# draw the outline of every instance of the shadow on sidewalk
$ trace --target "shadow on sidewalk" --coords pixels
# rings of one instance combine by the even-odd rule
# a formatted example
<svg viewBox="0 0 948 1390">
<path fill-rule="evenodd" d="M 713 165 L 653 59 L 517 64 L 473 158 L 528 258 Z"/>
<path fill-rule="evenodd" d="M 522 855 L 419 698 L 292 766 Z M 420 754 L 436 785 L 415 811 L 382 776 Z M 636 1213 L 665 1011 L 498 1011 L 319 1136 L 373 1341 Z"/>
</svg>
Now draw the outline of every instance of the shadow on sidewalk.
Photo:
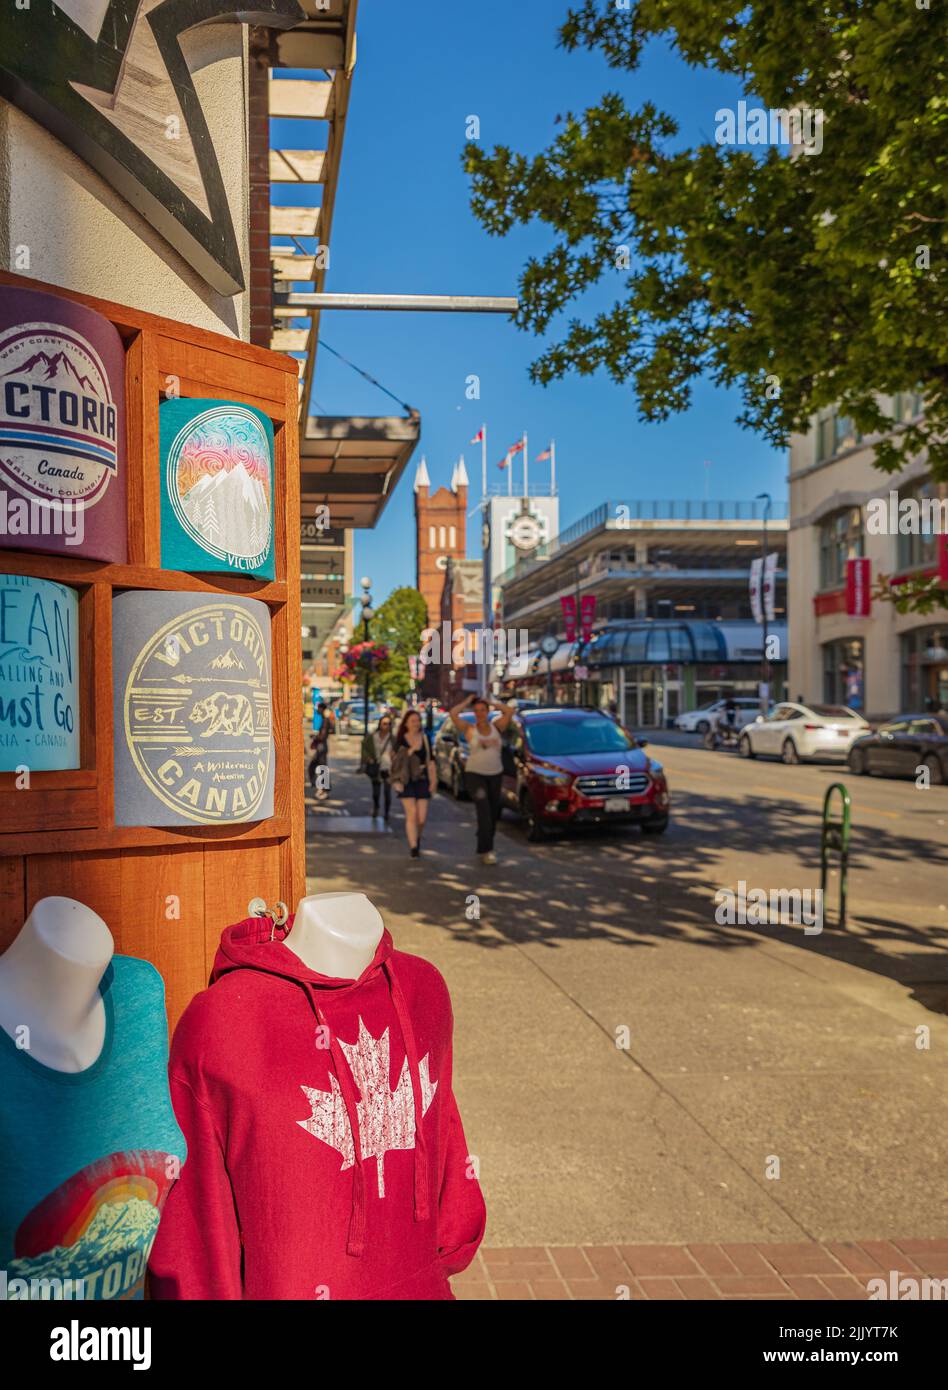
<svg viewBox="0 0 948 1390">
<path fill-rule="evenodd" d="M 307 872 L 316 881 L 331 879 L 368 892 L 383 914 L 403 915 L 484 950 L 534 943 L 552 951 L 565 942 L 599 940 L 630 948 L 651 949 L 662 942 L 679 941 L 731 953 L 776 940 L 861 968 L 913 988 L 912 998 L 925 1010 L 948 1014 L 948 971 L 945 954 L 947 920 L 914 925 L 870 911 L 860 913 L 859 875 L 867 875 L 862 892 L 870 890 L 872 870 L 889 861 L 904 868 L 924 853 L 930 866 L 948 866 L 948 849 L 862 825 L 854 833 L 849 869 L 850 919 L 845 931 L 827 923 L 821 935 L 804 936 L 802 925 L 720 926 L 715 919 L 715 890 L 745 879 L 750 887 L 789 889 L 819 887 L 819 813 L 762 798 L 720 799 L 702 791 L 673 792 L 673 823 L 664 838 L 647 840 L 636 828 L 558 836 L 536 846 L 527 842 L 517 820 L 507 811 L 498 830 L 498 866 L 482 867 L 473 854 L 473 811 L 442 794 L 432 803 L 421 861 L 408 860 L 400 806 L 394 801 L 391 837 L 319 835 L 322 816 L 366 815 L 371 808 L 368 781 L 355 771 L 355 752 L 342 745 L 333 750 L 333 791 L 318 805 L 307 792 Z M 835 916 L 836 878 L 827 890 L 827 916 Z M 476 905 L 481 919 L 467 920 Z"/>
</svg>

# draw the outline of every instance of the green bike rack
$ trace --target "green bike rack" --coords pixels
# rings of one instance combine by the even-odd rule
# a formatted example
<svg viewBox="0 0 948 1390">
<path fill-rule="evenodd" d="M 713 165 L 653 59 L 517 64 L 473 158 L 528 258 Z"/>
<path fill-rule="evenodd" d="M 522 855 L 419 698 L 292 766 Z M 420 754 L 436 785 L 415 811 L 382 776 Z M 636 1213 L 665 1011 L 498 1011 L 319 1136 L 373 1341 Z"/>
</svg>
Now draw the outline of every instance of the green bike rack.
<svg viewBox="0 0 948 1390">
<path fill-rule="evenodd" d="M 838 918 L 838 925 L 842 928 L 846 926 L 848 861 L 851 830 L 851 798 L 845 786 L 840 783 L 834 783 L 827 788 L 823 805 L 821 840 L 821 893 L 825 905 L 830 852 L 836 852 L 840 855 L 839 866 L 840 876 Z M 833 793 L 839 793 L 840 814 L 837 818 L 832 815 Z"/>
</svg>

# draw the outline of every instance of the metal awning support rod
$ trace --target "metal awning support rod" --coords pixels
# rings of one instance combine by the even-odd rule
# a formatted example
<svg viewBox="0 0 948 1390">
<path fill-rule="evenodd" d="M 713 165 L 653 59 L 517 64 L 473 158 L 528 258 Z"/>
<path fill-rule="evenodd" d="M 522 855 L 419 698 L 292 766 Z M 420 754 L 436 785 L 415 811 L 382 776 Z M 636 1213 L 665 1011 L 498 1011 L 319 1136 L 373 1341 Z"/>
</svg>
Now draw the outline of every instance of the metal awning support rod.
<svg viewBox="0 0 948 1390">
<path fill-rule="evenodd" d="M 327 310 L 379 310 L 390 311 L 514 313 L 518 310 L 518 299 L 513 297 L 430 295 L 329 293 L 303 291 L 287 293 L 284 302 L 293 307 Z"/>
</svg>

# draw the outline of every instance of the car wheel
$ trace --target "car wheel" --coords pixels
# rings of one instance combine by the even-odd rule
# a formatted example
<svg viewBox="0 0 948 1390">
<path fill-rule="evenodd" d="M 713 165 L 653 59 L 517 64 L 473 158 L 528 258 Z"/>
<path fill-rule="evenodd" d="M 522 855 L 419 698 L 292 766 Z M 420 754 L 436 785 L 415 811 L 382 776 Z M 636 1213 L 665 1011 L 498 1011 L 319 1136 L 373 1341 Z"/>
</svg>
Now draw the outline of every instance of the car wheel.
<svg viewBox="0 0 948 1390">
<path fill-rule="evenodd" d="M 545 837 L 545 830 L 541 822 L 532 796 L 526 791 L 521 795 L 520 806 L 520 812 L 527 840 L 532 843 L 540 843 Z"/>
<path fill-rule="evenodd" d="M 865 754 L 862 749 L 851 749 L 848 756 L 848 766 L 850 771 L 855 775 L 865 775 L 867 772 L 867 762 Z"/>
<path fill-rule="evenodd" d="M 787 765 L 796 765 L 800 763 L 800 757 L 796 746 L 792 738 L 787 738 L 783 745 L 781 755 L 783 763 Z"/>
<path fill-rule="evenodd" d="M 656 836 L 664 834 L 667 830 L 669 825 L 669 816 L 641 823 L 641 828 L 643 835 Z"/>
<path fill-rule="evenodd" d="M 924 759 L 924 766 L 929 769 L 931 785 L 943 785 L 945 781 L 945 775 L 944 770 L 938 758 L 931 755 Z"/>
<path fill-rule="evenodd" d="M 739 750 L 741 757 L 748 759 L 752 759 L 756 756 L 754 752 L 750 738 L 747 734 L 743 734 L 739 741 Z"/>
<path fill-rule="evenodd" d="M 695 727 L 697 734 L 704 735 L 709 731 L 710 725 L 707 720 L 700 720 Z"/>
</svg>

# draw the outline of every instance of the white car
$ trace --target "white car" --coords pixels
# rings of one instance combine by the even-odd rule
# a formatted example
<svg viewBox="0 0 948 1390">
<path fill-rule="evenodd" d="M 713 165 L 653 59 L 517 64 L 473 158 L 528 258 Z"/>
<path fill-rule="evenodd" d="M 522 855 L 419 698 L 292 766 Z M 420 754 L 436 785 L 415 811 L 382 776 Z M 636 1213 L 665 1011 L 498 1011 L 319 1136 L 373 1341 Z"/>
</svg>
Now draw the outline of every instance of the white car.
<svg viewBox="0 0 948 1390">
<path fill-rule="evenodd" d="M 765 716 L 748 725 L 742 732 L 738 751 L 748 759 L 762 754 L 778 757 L 786 764 L 795 764 L 808 759 L 846 760 L 852 742 L 867 732 L 870 726 L 862 716 L 848 707 L 818 704 L 810 706 L 786 702 L 777 705 Z"/>
<path fill-rule="evenodd" d="M 678 716 L 675 722 L 675 727 L 682 732 L 705 734 L 725 712 L 726 699 L 720 699 L 697 709 Z M 734 697 L 734 703 L 737 707 L 735 718 L 735 727 L 741 728 L 755 719 L 761 708 L 760 699 L 753 697 Z"/>
</svg>

